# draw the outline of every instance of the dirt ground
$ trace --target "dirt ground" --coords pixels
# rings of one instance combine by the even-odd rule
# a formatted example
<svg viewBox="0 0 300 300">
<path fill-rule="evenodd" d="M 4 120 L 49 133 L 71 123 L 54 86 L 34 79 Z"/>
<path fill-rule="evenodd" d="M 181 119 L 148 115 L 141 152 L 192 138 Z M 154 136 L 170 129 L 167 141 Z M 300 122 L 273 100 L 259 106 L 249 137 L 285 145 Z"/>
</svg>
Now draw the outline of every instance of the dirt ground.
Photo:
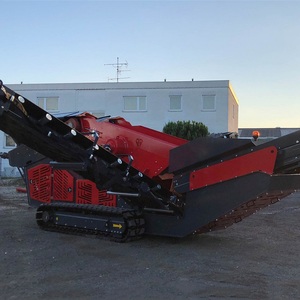
<svg viewBox="0 0 300 300">
<path fill-rule="evenodd" d="M 0 181 L 0 230 L 1 234 L 0 247 L 0 299 L 146 299 L 300 299 L 300 193 L 295 194 L 263 210 L 241 222 L 223 231 L 180 239 L 153 237 L 146 237 L 138 241 L 122 244 L 101 240 L 93 237 L 77 236 L 41 231 L 35 223 L 35 209 L 28 207 L 25 194 L 16 192 L 16 184 Z"/>
</svg>

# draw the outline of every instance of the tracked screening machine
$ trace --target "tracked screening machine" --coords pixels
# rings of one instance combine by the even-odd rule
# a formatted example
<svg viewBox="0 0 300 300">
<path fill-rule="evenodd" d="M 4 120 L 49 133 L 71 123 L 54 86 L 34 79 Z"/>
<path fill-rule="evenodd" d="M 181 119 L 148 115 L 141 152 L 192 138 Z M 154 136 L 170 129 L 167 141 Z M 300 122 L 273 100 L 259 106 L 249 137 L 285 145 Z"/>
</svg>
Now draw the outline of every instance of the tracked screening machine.
<svg viewBox="0 0 300 300">
<path fill-rule="evenodd" d="M 129 241 L 140 237 L 145 234 L 178 237 L 207 232 L 228 227 L 261 209 L 282 199 L 300 188 L 300 131 L 285 136 L 257 146 L 252 141 L 243 139 L 201 138 L 189 142 L 142 126 L 134 126 L 121 117 L 110 117 L 98 118 L 88 113 L 77 113 L 55 117 L 4 85 L 0 81 L 0 129 L 13 138 L 18 146 L 9 152 L 2 154 L 2 158 L 8 158 L 11 165 L 19 168 L 25 179 L 29 205 L 37 207 L 36 218 L 37 223 L 42 229 L 70 233 L 92 234 L 115 241 Z"/>
</svg>

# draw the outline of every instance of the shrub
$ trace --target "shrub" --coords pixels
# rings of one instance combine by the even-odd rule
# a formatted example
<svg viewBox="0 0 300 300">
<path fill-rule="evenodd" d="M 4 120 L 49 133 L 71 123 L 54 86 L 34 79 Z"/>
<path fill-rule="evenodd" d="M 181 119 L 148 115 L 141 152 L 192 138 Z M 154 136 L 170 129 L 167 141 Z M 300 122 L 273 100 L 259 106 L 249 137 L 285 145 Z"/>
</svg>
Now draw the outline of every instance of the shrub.
<svg viewBox="0 0 300 300">
<path fill-rule="evenodd" d="M 193 140 L 199 137 L 205 137 L 209 134 L 208 129 L 209 128 L 202 123 L 203 122 L 189 121 L 182 121 L 172 122 L 173 121 L 166 123 L 163 128 L 163 132 L 177 137 L 189 140 Z"/>
</svg>

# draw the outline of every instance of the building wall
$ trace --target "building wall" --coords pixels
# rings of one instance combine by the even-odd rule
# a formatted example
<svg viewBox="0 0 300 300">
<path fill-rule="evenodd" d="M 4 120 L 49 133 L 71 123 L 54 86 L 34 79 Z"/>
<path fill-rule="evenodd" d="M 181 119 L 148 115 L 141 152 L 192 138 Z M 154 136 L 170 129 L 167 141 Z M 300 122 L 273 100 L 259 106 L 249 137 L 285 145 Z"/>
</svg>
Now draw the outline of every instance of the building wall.
<svg viewBox="0 0 300 300">
<path fill-rule="evenodd" d="M 238 128 L 239 112 L 239 104 L 237 98 L 231 85 L 229 85 L 228 92 L 228 131 L 231 132 L 238 132 Z"/>
<path fill-rule="evenodd" d="M 122 116 L 134 125 L 140 125 L 161 131 L 164 125 L 169 121 L 188 120 L 200 122 L 204 123 L 208 128 L 210 133 L 216 133 L 230 131 L 238 132 L 238 101 L 228 80 L 221 81 L 191 81 L 167 82 L 105 83 L 77 83 L 55 84 L 15 84 L 9 85 L 10 88 L 37 104 L 38 97 L 58 97 L 59 101 L 58 111 L 51 111 L 49 113 L 83 111 L 87 111 L 99 116 L 109 115 L 114 116 Z M 146 97 L 146 109 L 142 111 L 126 111 L 124 108 L 124 97 L 133 97 L 131 96 Z M 176 110 L 170 110 L 170 96 L 181 96 L 181 108 Z M 0 133 L 0 152 L 6 152 L 11 149 L 4 147 L 5 143 L 4 133 Z M 5 169 L 9 174 L 10 170 L 7 161 L 2 160 L 2 175 Z M 215 99 L 215 104 L 211 106 L 211 99 Z M 208 109 L 204 107 L 204 102 L 208 105 Z"/>
</svg>

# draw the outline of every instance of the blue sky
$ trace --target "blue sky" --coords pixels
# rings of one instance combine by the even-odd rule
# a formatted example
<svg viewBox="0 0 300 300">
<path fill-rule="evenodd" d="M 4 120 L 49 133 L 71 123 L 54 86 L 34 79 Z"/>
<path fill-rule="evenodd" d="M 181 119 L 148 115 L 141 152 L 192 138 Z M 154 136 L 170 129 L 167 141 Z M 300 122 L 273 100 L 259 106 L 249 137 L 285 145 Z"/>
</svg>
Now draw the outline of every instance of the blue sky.
<svg viewBox="0 0 300 300">
<path fill-rule="evenodd" d="M 104 64 L 115 63 L 118 56 L 121 62 L 128 62 L 128 71 L 120 75 L 129 78 L 122 81 L 152 81 L 207 80 L 230 80 L 240 104 L 239 127 L 300 127 L 300 1 L 219 1 L 87 1 L 28 1 L 0 0 L 1 57 L 0 77 L 6 84 L 15 83 L 98 82 L 107 82 L 109 78 L 116 77 L 115 68 Z"/>
</svg>

